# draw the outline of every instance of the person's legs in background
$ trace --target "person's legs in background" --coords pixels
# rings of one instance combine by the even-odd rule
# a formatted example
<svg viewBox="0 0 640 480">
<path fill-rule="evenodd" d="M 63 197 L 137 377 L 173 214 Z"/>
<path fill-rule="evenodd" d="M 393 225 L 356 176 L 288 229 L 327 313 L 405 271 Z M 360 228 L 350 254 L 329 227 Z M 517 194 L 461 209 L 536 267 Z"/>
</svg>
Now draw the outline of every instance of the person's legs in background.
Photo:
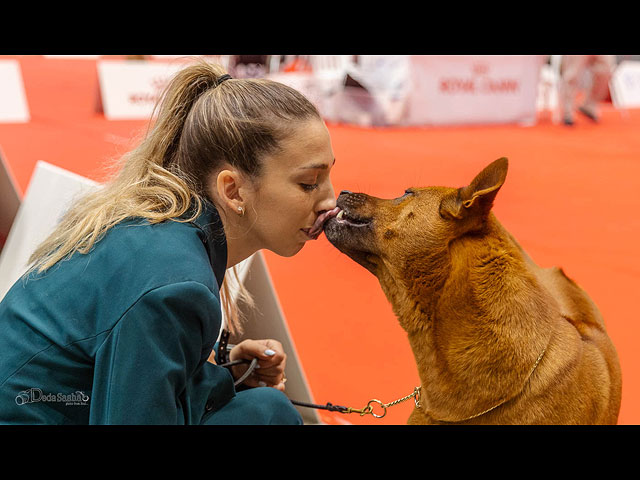
<svg viewBox="0 0 640 480">
<path fill-rule="evenodd" d="M 559 94 L 563 121 L 566 125 L 573 125 L 573 113 L 575 100 L 580 88 L 580 84 L 590 56 L 582 55 L 565 55 L 562 57 L 561 70 L 561 78 Z"/>
<path fill-rule="evenodd" d="M 616 64 L 616 59 L 614 55 L 592 55 L 589 64 L 589 68 L 592 74 L 592 80 L 590 88 L 587 90 L 585 100 L 579 108 L 580 112 L 595 122 L 599 120 L 599 103 L 606 99 L 609 89 L 609 82 Z"/>
</svg>

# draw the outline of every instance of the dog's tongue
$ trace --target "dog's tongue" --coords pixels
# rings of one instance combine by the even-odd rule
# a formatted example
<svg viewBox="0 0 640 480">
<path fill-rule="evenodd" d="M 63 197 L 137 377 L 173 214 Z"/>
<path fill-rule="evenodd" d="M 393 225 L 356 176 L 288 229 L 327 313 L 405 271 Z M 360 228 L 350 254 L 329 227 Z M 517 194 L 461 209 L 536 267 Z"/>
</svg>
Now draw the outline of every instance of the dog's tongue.
<svg viewBox="0 0 640 480">
<path fill-rule="evenodd" d="M 325 212 L 319 215 L 311 229 L 309 231 L 309 236 L 315 239 L 319 236 L 323 229 L 325 222 L 331 218 L 335 217 L 340 211 L 340 207 L 336 207 L 333 209 Z"/>
</svg>

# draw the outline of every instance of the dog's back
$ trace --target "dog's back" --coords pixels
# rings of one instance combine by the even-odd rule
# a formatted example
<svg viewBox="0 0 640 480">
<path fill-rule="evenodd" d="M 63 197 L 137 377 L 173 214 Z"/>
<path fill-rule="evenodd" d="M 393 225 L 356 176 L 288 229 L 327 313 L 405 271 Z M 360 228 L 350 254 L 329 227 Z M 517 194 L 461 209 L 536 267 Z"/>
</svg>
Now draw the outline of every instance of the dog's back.
<svg viewBox="0 0 640 480">
<path fill-rule="evenodd" d="M 535 275 L 541 288 L 545 289 L 553 299 L 557 309 L 556 317 L 559 339 L 555 342 L 565 350 L 554 359 L 560 376 L 563 369 L 583 370 L 580 381 L 580 391 L 560 399 L 572 423 L 607 424 L 616 424 L 621 402 L 621 371 L 616 350 L 607 333 L 604 320 L 599 309 L 586 292 L 559 267 L 542 268 L 537 265 L 514 238 L 509 234 L 511 239 L 523 256 L 527 269 Z M 561 384 L 562 380 L 558 378 L 555 383 Z M 561 423 L 569 423 L 567 419 Z"/>
<path fill-rule="evenodd" d="M 621 371 L 616 350 L 606 331 L 604 320 L 598 308 L 585 291 L 571 279 L 559 268 L 544 269 L 537 267 L 533 269 L 539 279 L 541 286 L 551 293 L 557 304 L 559 318 L 557 338 L 554 342 L 558 349 L 555 355 L 550 352 L 547 370 L 557 372 L 555 379 L 549 379 L 550 385 L 549 394 L 558 399 L 559 409 L 556 423 L 599 424 L 616 424 L 621 402 Z M 573 379 L 573 384 L 568 380 Z"/>
</svg>

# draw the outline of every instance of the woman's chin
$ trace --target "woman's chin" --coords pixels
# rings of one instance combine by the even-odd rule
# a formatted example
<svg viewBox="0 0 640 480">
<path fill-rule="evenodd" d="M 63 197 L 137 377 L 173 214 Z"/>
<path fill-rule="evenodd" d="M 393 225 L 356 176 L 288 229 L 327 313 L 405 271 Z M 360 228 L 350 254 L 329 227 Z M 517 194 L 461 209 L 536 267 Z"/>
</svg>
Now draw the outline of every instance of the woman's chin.
<svg viewBox="0 0 640 480">
<path fill-rule="evenodd" d="M 301 251 L 304 247 L 306 244 L 306 242 L 303 242 L 299 244 L 289 252 L 289 254 L 283 256 L 291 257 L 295 255 Z"/>
<path fill-rule="evenodd" d="M 296 255 L 305 246 L 306 242 L 299 242 L 298 244 L 285 247 L 286 248 L 271 249 L 271 251 L 279 256 L 284 257 L 291 257 Z"/>
</svg>

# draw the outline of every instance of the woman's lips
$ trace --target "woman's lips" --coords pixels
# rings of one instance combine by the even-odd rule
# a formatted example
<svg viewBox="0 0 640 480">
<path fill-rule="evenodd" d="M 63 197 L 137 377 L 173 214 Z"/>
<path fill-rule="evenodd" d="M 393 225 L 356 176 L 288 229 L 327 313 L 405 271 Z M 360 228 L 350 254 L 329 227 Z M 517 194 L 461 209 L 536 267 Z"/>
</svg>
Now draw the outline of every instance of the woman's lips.
<svg viewBox="0 0 640 480">
<path fill-rule="evenodd" d="M 341 210 L 339 207 L 335 207 L 334 209 L 324 212 L 318 216 L 312 227 L 307 229 L 301 229 L 309 238 L 314 240 L 318 238 L 320 234 L 323 230 L 324 225 L 326 221 L 338 215 Z"/>
</svg>

